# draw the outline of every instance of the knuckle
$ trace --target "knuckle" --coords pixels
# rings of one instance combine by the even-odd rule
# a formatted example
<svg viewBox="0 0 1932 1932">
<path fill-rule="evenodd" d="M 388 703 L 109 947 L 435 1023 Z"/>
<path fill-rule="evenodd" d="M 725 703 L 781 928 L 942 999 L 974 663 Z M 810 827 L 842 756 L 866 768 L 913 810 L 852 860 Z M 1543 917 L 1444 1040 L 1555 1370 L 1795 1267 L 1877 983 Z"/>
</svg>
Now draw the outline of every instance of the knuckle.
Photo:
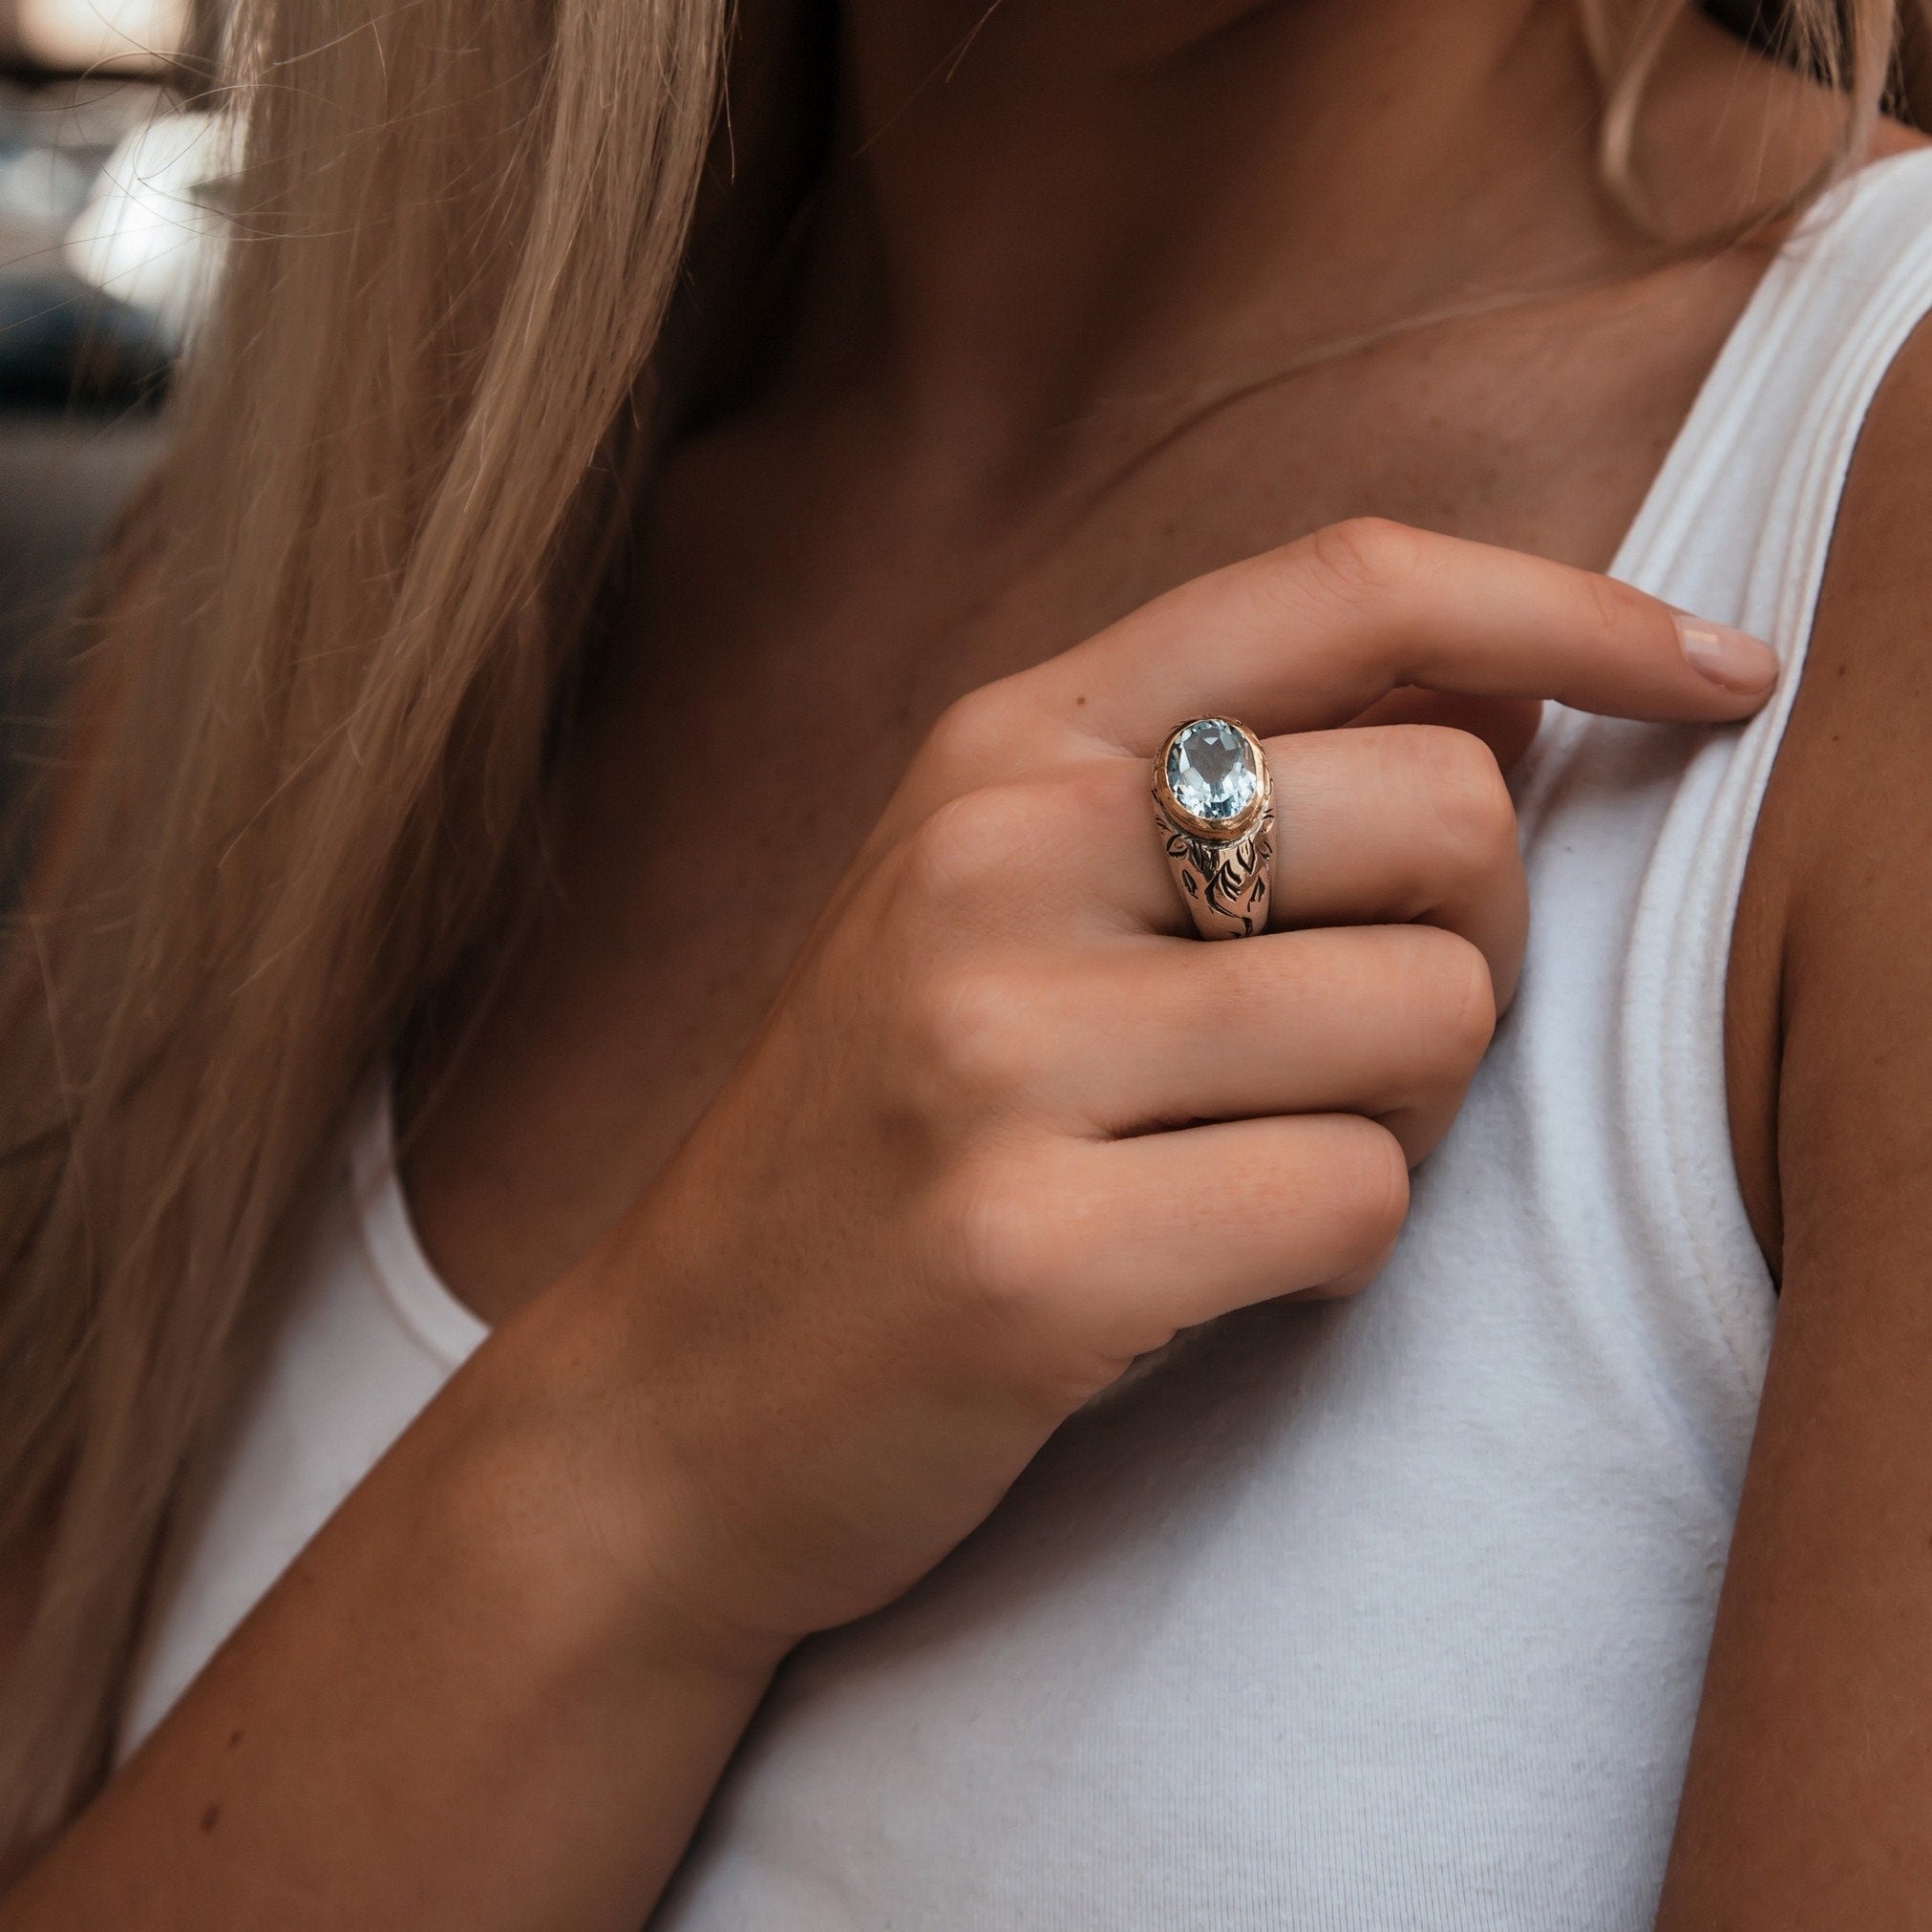
<svg viewBox="0 0 1932 1932">
<path fill-rule="evenodd" d="M 1416 926 L 1409 929 L 1418 955 L 1409 980 L 1421 1009 L 1418 1015 L 1421 1033 L 1434 1061 L 1463 1078 L 1480 1060 L 1493 1039 L 1497 1021 L 1496 993 L 1488 960 L 1479 948 L 1460 935 L 1433 927 Z"/>
<path fill-rule="evenodd" d="M 1005 976 L 986 967 L 957 967 L 928 976 L 911 999 L 912 1018 L 907 1030 L 907 1072 L 924 1086 L 938 1086 L 951 1104 L 964 1097 L 984 1106 L 1021 1091 L 1037 1057 L 1016 992 Z"/>
<path fill-rule="evenodd" d="M 1017 796 L 1002 788 L 963 793 L 943 802 L 910 834 L 902 860 L 902 884 L 922 906 L 947 906 L 977 900 L 1010 877 L 1012 864 L 1022 857 L 1030 818 Z"/>
<path fill-rule="evenodd" d="M 1588 644 L 1609 646 L 1628 633 L 1633 622 L 1640 619 L 1653 607 L 1651 601 L 1639 591 L 1609 577 L 1595 573 L 1582 573 L 1581 587 L 1583 605 L 1583 616 Z"/>
<path fill-rule="evenodd" d="M 1414 753 L 1425 768 L 1423 780 L 1429 796 L 1434 836 L 1447 861 L 1460 871 L 1484 871 L 1517 850 L 1517 815 L 1504 776 L 1490 746 L 1472 733 L 1443 726 L 1416 726 Z"/>
<path fill-rule="evenodd" d="M 928 1212 L 945 1280 L 974 1306 L 994 1311 L 1002 1320 L 1030 1327 L 1038 1322 L 1057 1280 L 1051 1218 L 1041 1213 L 1036 1196 L 1007 1160 L 985 1158 L 961 1163 L 935 1194 Z"/>
<path fill-rule="evenodd" d="M 928 731 L 919 760 L 948 790 L 963 789 L 1000 769 L 1000 762 L 1010 743 L 1010 695 L 1004 680 L 968 692 L 949 705 Z"/>
<path fill-rule="evenodd" d="M 1377 1259 L 1394 1242 L 1404 1222 L 1410 1203 L 1410 1177 L 1405 1152 L 1395 1136 L 1379 1123 L 1360 1116 L 1347 1115 L 1334 1120 L 1324 1174 L 1329 1206 L 1336 1220 L 1337 1249 L 1342 1264 L 1336 1274 Z"/>
<path fill-rule="evenodd" d="M 1350 605 L 1377 599 L 1412 581 L 1421 568 L 1427 542 L 1421 533 L 1386 518 L 1358 517 L 1328 524 L 1312 533 L 1300 548 L 1304 564 L 1326 593 Z"/>
</svg>

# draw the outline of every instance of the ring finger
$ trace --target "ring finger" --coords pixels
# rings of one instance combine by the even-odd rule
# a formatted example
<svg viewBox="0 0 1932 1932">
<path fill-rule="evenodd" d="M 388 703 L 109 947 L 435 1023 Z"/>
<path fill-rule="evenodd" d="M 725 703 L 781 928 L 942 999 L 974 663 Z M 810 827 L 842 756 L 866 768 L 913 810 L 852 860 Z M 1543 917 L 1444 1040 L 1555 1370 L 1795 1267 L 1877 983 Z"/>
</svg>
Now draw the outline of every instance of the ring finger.
<svg viewBox="0 0 1932 1932">
<path fill-rule="evenodd" d="M 1527 920 L 1527 900 L 1511 801 L 1492 752 L 1471 733 L 1441 727 L 1408 725 L 1338 730 L 1277 738 L 1265 746 L 1276 794 L 1272 927 L 1421 924 L 1454 932 L 1480 949 L 1489 962 L 1498 1008 L 1506 1006 L 1517 983 Z M 987 877 L 989 915 L 1020 931 L 1037 931 L 1042 918 L 1074 916 L 1117 930 L 1187 934 L 1193 929 L 1155 831 L 1146 766 L 1122 757 L 1010 788 L 1002 807 L 1011 831 Z"/>
</svg>

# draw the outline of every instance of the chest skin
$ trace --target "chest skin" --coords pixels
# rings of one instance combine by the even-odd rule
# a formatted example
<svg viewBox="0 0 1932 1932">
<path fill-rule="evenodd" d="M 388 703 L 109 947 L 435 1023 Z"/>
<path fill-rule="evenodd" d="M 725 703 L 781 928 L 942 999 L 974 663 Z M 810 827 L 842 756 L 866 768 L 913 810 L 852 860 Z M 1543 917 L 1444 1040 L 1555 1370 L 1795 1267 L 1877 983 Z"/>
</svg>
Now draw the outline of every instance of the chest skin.
<svg viewBox="0 0 1932 1932">
<path fill-rule="evenodd" d="M 963 487 L 967 464 L 943 444 L 910 445 L 887 415 L 854 407 L 789 411 L 743 420 L 676 453 L 661 478 L 641 538 L 648 599 L 623 624 L 614 669 L 560 801 L 553 882 L 459 1061 L 414 1068 L 405 1085 L 405 1179 L 426 1248 L 444 1278 L 484 1319 L 499 1320 L 584 1252 L 673 1152 L 776 996 L 786 966 L 936 714 L 962 692 L 1061 650 L 1175 583 L 1349 515 L 1377 514 L 1600 569 L 1609 562 L 1765 260 L 1742 250 L 1612 289 L 1431 329 L 1296 375 L 1209 416 L 1098 496 L 1059 489 L 1051 472 Z M 1733 1069 L 1733 1103 L 1755 1119 L 1770 1084 L 1768 1028 L 1752 1012 L 1733 1030 L 1767 1061 Z M 693 839 L 708 773 L 729 769 L 741 810 L 726 834 Z M 435 1087 L 437 1104 L 411 1119 L 407 1095 Z M 1759 976 L 1742 989 L 1755 1005 L 1770 997 Z"/>
</svg>

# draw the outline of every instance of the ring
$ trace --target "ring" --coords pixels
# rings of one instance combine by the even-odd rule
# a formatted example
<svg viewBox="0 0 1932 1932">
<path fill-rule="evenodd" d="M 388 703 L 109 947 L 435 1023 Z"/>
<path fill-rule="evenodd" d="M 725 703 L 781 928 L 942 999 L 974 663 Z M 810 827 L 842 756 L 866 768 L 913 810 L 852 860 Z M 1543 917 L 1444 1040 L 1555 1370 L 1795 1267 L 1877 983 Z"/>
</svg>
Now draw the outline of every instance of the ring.
<svg viewBox="0 0 1932 1932">
<path fill-rule="evenodd" d="M 1261 741 L 1242 724 L 1224 718 L 1203 717 L 1186 722 L 1170 734 L 1155 763 L 1153 788 L 1157 826 L 1176 883 L 1202 939 L 1248 938 L 1265 929 L 1272 883 L 1274 812 L 1271 775 Z"/>
</svg>

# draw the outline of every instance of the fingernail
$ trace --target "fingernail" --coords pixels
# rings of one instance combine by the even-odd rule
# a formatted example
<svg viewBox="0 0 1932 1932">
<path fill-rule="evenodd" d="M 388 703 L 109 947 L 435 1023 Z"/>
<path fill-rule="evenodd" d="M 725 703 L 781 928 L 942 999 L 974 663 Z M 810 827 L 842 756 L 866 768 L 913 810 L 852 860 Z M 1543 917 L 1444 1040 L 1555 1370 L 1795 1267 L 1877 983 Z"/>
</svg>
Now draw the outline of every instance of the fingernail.
<svg viewBox="0 0 1932 1932">
<path fill-rule="evenodd" d="M 1705 677 L 1729 691 L 1751 696 L 1764 691 L 1775 681 L 1779 668 L 1777 657 L 1768 645 L 1746 632 L 1683 613 L 1676 613 L 1674 619 L 1685 657 Z"/>
</svg>

